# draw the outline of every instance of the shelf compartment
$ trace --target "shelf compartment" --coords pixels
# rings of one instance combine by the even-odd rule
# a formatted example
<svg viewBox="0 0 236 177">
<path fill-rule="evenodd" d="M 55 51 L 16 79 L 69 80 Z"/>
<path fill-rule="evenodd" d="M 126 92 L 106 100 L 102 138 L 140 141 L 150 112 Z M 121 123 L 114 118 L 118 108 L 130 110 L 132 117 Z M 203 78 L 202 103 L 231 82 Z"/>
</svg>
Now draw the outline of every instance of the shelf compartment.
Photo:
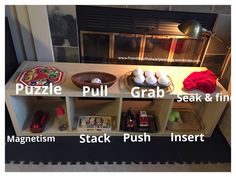
<svg viewBox="0 0 236 177">
<path fill-rule="evenodd" d="M 148 115 L 153 115 L 155 119 L 156 125 L 158 131 L 164 131 L 166 126 L 167 120 L 167 116 L 168 118 L 170 108 L 172 104 L 173 100 L 169 99 L 127 99 L 123 99 L 122 104 L 122 112 L 127 112 L 127 111 L 129 108 L 136 113 L 141 110 L 145 110 L 146 111 Z"/>
<path fill-rule="evenodd" d="M 168 120 L 167 127 L 166 125 L 166 130 L 174 132 L 193 132 L 200 131 L 204 130 L 205 126 L 203 121 L 202 118 L 201 112 L 204 112 L 205 102 L 200 103 L 180 102 L 174 102 L 172 106 L 172 111 L 177 111 L 180 115 L 180 117 L 181 121 L 174 121 L 172 122 Z"/>
<path fill-rule="evenodd" d="M 138 134 L 138 132 L 142 133 L 140 132 L 156 133 L 158 132 L 158 130 L 156 126 L 157 124 L 156 125 L 155 117 L 150 117 L 150 115 L 148 115 L 149 119 L 149 123 L 148 127 L 139 127 L 138 124 L 138 118 L 135 114 L 136 121 L 135 119 L 134 127 L 132 128 L 131 129 L 126 127 L 127 120 L 126 117 L 126 112 L 122 112 L 121 117 L 120 127 L 120 131 L 129 132 L 137 132 Z"/>
<path fill-rule="evenodd" d="M 122 112 L 125 112 L 131 108 L 133 112 L 134 111 L 136 112 L 140 110 L 146 110 L 147 112 L 151 112 L 153 113 L 155 109 L 155 103 L 153 99 L 134 99 L 124 98 L 122 102 Z"/>
<path fill-rule="evenodd" d="M 31 118 L 35 109 L 34 104 L 39 104 L 34 100 L 35 96 L 28 96 L 23 93 L 20 96 L 15 93 L 15 80 L 20 73 L 26 69 L 29 69 L 39 65 L 38 62 L 25 61 L 6 85 L 5 89 L 6 93 L 6 102 L 13 125 L 17 135 L 22 137 L 22 132 L 28 135 L 35 135 L 25 128 L 26 121 L 30 122 L 29 118 Z M 175 91 L 171 94 L 167 95 L 162 99 L 154 98 L 152 108 L 147 108 L 147 111 L 154 111 L 155 117 L 157 117 L 159 122 L 160 131 L 152 136 L 170 136 L 170 132 L 166 131 L 166 127 L 168 120 L 169 112 L 171 111 L 173 99 L 176 98 L 176 95 L 183 94 L 190 95 L 195 92 L 183 92 L 182 88 L 182 84 L 175 84 Z M 69 79 L 61 84 L 63 91 L 62 95 L 67 98 L 61 102 L 66 103 L 68 117 L 69 129 L 68 133 L 62 132 L 53 127 L 42 133 L 54 133 L 55 137 L 58 134 L 68 136 L 72 135 L 77 136 L 78 132 L 72 130 L 75 119 L 74 117 L 77 110 L 75 102 L 76 98 L 74 97 L 82 97 L 82 91 L 77 89 Z M 76 71 L 90 71 L 98 69 L 102 71 L 112 72 L 119 77 L 124 75 L 131 70 L 135 69 L 135 66 L 129 65 L 120 65 L 118 71 L 116 65 L 96 65 L 64 63 L 54 62 L 56 63 L 39 63 L 43 66 L 52 65 L 56 67 L 61 68 L 70 76 Z M 209 103 L 199 103 L 199 106 L 202 107 L 202 111 L 196 109 L 197 114 L 200 116 L 206 128 L 202 132 L 206 132 L 205 136 L 210 136 L 214 129 L 227 103 L 228 102 L 211 102 Z M 114 86 L 110 88 L 109 97 L 120 97 L 113 100 L 113 102 L 107 105 L 114 105 L 113 110 L 114 110 L 113 115 L 115 115 L 117 121 L 117 125 L 120 125 L 119 121 L 121 113 L 121 108 L 125 106 L 122 102 L 122 97 L 131 97 L 129 92 L 124 88 L 119 86 L 119 84 L 114 84 Z M 175 75 L 176 79 L 175 78 L 176 83 L 181 83 L 180 80 L 184 79 L 183 75 L 186 75 L 194 71 L 202 71 L 207 69 L 203 67 L 177 67 L 147 66 L 147 68 L 153 69 L 158 68 L 163 71 L 167 69 L 170 74 Z M 217 81 L 217 93 L 221 93 L 224 95 L 229 95 L 221 85 Z M 44 103 L 40 103 L 42 107 L 49 107 L 55 101 L 51 100 Z M 113 135 L 122 135 L 117 126 Z M 137 99 L 137 102 L 133 101 L 131 105 L 135 105 L 143 100 Z M 56 97 L 48 96 L 56 100 L 57 95 L 52 95 Z M 127 104 L 127 100 L 123 99 Z M 193 107 L 197 107 L 198 103 Z M 93 112 L 86 111 L 91 114 Z M 201 92 L 200 95 L 204 95 Z M 53 112 L 53 107 L 51 108 Z"/>
<path fill-rule="evenodd" d="M 28 96 L 10 96 L 10 100 L 13 106 L 13 111 L 18 114 L 15 114 L 16 120 L 18 123 L 17 131 L 23 136 L 43 134 L 41 135 L 62 135 L 68 133 L 69 129 L 64 131 L 60 131 L 58 122 L 56 118 L 56 109 L 59 105 L 63 107 L 65 111 L 66 119 L 67 117 L 67 112 L 65 98 L 63 97 L 48 97 Z M 41 110 L 48 111 L 49 113 L 49 118 L 47 122 L 43 132 L 39 133 L 32 133 L 30 130 L 30 124 L 33 118 L 34 114 L 37 110 Z"/>
<path fill-rule="evenodd" d="M 70 110 L 69 117 L 70 115 L 70 121 L 72 124 L 72 130 L 80 132 L 78 128 L 78 130 L 76 130 L 79 122 L 79 117 L 82 116 L 110 116 L 112 120 L 112 131 L 110 132 L 114 132 L 118 131 L 118 126 L 117 128 L 118 121 L 120 98 L 86 98 L 84 97 L 82 98 L 68 97 L 67 100 Z M 89 133 L 101 133 L 101 131 L 89 131 Z"/>
<path fill-rule="evenodd" d="M 175 122 L 168 122 L 167 125 L 167 130 L 172 131 L 181 132 L 185 132 L 202 131 L 200 130 L 204 129 L 204 125 L 200 118 L 198 117 L 194 111 L 188 110 L 179 110 L 180 115 L 182 122 L 183 123 Z"/>
</svg>

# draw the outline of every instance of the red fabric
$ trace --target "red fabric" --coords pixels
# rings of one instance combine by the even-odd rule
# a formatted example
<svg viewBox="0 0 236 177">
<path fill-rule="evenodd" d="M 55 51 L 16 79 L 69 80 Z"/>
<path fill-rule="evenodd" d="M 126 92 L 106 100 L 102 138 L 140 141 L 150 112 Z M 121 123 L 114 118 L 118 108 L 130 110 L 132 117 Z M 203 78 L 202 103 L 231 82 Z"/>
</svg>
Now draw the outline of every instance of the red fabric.
<svg viewBox="0 0 236 177">
<path fill-rule="evenodd" d="M 191 73 L 183 82 L 184 88 L 187 90 L 199 89 L 200 90 L 203 92 L 207 93 L 211 93 L 215 92 L 216 88 L 216 80 L 217 78 L 215 74 L 210 70 L 205 70 L 207 71 L 195 72 Z"/>
</svg>

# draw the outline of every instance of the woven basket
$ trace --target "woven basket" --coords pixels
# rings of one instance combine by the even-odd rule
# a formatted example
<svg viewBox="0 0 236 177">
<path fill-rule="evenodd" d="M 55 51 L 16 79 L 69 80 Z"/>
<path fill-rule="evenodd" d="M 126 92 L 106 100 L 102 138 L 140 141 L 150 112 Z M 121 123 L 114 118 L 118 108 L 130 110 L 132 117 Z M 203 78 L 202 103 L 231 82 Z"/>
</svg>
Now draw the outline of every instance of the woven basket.
<svg viewBox="0 0 236 177">
<path fill-rule="evenodd" d="M 107 85 L 107 87 L 109 87 L 113 85 L 116 81 L 117 80 L 116 76 L 113 75 L 108 73 L 100 72 L 85 72 L 81 73 L 78 73 L 72 76 L 71 79 L 74 84 L 80 88 L 83 88 L 83 86 L 89 86 L 91 88 L 100 88 L 101 85 Z M 91 80 L 95 78 L 99 78 L 101 81 L 101 83 L 91 83 Z"/>
</svg>

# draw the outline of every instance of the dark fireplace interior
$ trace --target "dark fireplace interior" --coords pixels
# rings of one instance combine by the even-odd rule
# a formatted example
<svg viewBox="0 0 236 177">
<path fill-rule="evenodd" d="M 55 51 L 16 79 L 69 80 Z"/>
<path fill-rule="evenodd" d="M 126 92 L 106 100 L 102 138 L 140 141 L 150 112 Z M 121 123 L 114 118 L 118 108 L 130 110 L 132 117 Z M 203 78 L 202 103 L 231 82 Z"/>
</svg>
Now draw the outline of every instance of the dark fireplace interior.
<svg viewBox="0 0 236 177">
<path fill-rule="evenodd" d="M 178 25 L 185 21 L 194 19 L 200 22 L 202 26 L 208 30 L 212 30 L 216 20 L 217 14 L 203 13 L 178 12 L 170 11 L 145 10 L 135 9 L 111 8 L 109 7 L 76 6 L 78 28 L 79 32 L 81 62 L 90 63 L 102 63 L 125 64 L 156 65 L 172 65 L 176 66 L 180 65 L 185 66 L 200 66 L 208 42 L 210 37 L 209 35 L 204 35 L 199 39 L 193 39 L 185 35 L 178 30 Z"/>
</svg>

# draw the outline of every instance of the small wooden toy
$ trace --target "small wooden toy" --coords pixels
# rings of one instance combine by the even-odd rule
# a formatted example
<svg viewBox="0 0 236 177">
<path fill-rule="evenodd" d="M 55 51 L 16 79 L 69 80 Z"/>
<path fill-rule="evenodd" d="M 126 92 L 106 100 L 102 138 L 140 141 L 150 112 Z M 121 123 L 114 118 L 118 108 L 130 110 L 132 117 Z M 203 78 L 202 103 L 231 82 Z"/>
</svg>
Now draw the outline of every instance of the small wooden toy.
<svg viewBox="0 0 236 177">
<path fill-rule="evenodd" d="M 111 131 L 112 129 L 112 118 L 109 116 L 80 116 L 79 119 L 79 123 L 77 129 L 79 131 Z"/>
</svg>

